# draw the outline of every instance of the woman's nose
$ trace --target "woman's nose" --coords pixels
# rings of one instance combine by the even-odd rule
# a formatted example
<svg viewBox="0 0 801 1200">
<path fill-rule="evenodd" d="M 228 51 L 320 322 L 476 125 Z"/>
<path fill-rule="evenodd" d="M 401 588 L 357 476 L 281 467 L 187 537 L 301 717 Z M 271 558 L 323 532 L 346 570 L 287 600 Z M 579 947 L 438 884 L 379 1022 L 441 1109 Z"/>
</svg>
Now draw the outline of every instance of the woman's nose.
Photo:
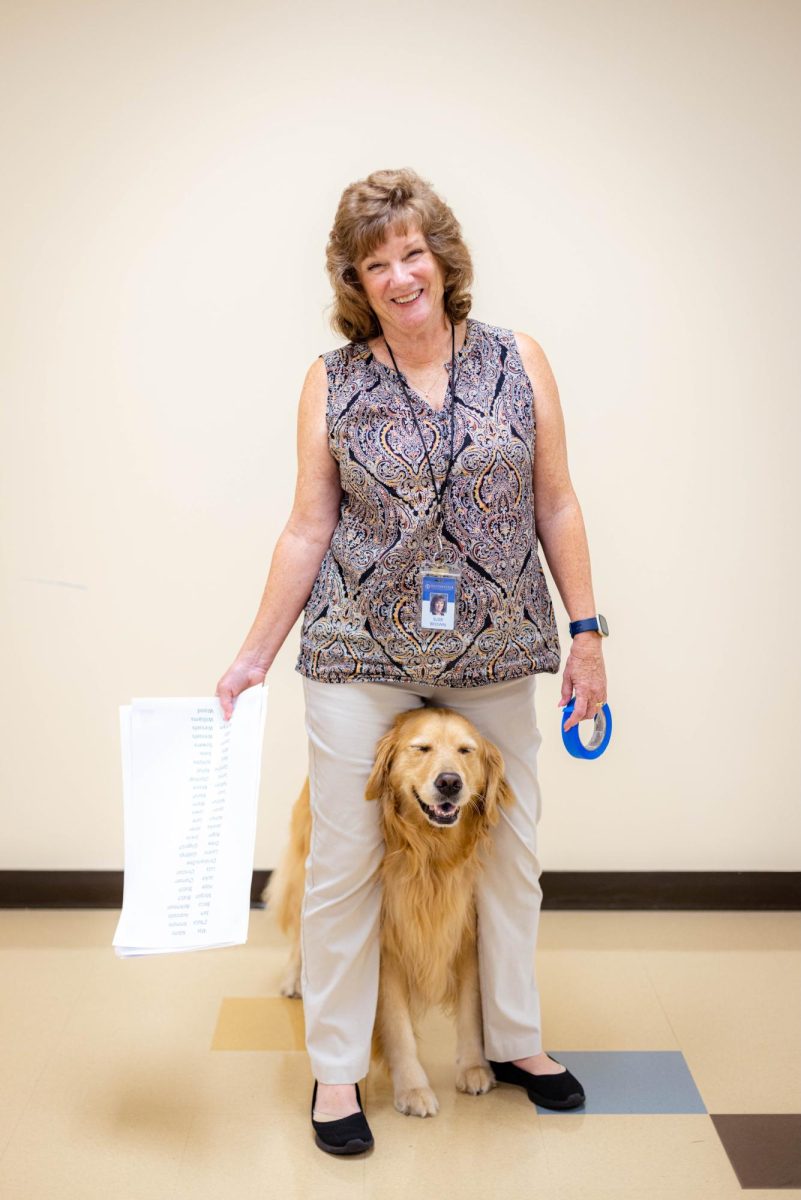
<svg viewBox="0 0 801 1200">
<path fill-rule="evenodd" d="M 412 279 L 411 268 L 409 264 L 401 262 L 391 266 L 391 279 L 393 286 L 400 286 L 408 282 Z"/>
</svg>

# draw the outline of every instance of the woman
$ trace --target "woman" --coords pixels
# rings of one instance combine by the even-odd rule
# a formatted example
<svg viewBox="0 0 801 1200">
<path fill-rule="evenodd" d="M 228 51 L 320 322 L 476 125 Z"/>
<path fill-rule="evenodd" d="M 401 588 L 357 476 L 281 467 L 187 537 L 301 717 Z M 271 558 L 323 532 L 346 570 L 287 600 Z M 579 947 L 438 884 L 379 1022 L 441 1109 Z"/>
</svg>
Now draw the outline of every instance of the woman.
<svg viewBox="0 0 801 1200">
<path fill-rule="evenodd" d="M 302 918 L 303 991 L 308 1049 L 315 1078 L 312 1118 L 320 1147 L 335 1153 L 357 1153 L 373 1144 L 356 1083 L 367 1073 L 377 996 L 379 895 L 376 873 L 383 851 L 376 808 L 362 800 L 376 743 L 398 713 L 419 704 L 445 704 L 471 719 L 500 748 L 517 801 L 500 820 L 477 897 L 479 957 L 486 1052 L 498 1080 L 523 1086 L 538 1103 L 563 1109 L 584 1102 L 579 1081 L 543 1051 L 533 963 L 541 898 L 535 831 L 540 812 L 534 688 L 536 673 L 558 671 L 560 651 L 552 605 L 537 553 L 539 539 L 572 623 L 580 622 L 566 663 L 560 704 L 577 697 L 568 728 L 596 712 L 606 699 L 606 682 L 584 524 L 568 472 L 563 423 L 556 385 L 544 353 L 531 337 L 470 319 L 472 267 L 459 225 L 448 206 L 413 171 L 378 171 L 344 190 L 327 247 L 327 267 L 334 291 L 333 328 L 349 341 L 311 364 L 300 398 L 297 489 L 291 515 L 276 547 L 259 611 L 239 654 L 216 688 L 226 719 L 243 689 L 261 682 L 298 615 L 305 608 L 298 669 L 304 677 L 313 827 Z M 432 595 L 445 595 L 454 624 L 431 628 Z"/>
</svg>

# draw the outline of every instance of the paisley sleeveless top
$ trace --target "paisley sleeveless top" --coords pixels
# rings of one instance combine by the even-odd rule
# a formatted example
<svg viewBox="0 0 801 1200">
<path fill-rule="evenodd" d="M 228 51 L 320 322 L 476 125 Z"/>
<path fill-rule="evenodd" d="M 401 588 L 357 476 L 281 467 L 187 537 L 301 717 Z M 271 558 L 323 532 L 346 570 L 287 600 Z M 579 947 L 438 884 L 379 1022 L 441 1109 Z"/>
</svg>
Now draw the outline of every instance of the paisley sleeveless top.
<svg viewBox="0 0 801 1200">
<path fill-rule="evenodd" d="M 456 403 L 448 392 L 442 411 L 434 411 L 415 391 L 408 389 L 439 487 L 444 479 L 450 455 L 451 409 L 454 417 L 454 459 L 443 504 L 442 553 L 438 554 L 436 497 L 418 429 L 396 372 L 377 360 L 365 342 L 350 343 L 323 355 L 328 378 L 327 422 L 330 451 L 338 464 L 343 493 L 339 519 L 305 608 L 297 671 L 322 682 L 416 682 L 453 687 L 476 686 L 559 669 L 560 649 L 552 604 L 538 555 L 534 516 L 532 472 L 535 435 L 533 393 L 512 332 L 468 318 L 465 342 L 455 362 Z M 424 630 L 418 626 L 420 568 L 437 557 L 461 572 L 456 628 Z"/>
</svg>

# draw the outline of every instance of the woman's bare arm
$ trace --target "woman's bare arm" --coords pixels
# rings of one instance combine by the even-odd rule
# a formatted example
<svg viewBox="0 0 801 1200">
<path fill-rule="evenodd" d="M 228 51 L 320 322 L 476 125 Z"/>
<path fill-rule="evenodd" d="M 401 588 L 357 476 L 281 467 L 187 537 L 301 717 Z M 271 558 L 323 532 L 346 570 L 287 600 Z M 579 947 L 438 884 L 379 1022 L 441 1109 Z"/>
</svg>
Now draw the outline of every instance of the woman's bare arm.
<svg viewBox="0 0 801 1200">
<path fill-rule="evenodd" d="M 556 382 L 547 359 L 540 345 L 526 334 L 515 333 L 517 344 L 534 393 L 536 432 L 533 479 L 536 533 L 571 622 L 597 613 L 593 592 L 589 550 L 582 512 L 569 475 L 564 422 Z M 591 632 L 577 634 L 573 639 L 564 674 L 560 705 L 567 704 L 575 689 L 576 701 L 573 715 L 565 727 L 570 728 L 586 716 L 593 716 L 597 703 L 606 701 L 606 684 L 601 635 Z"/>
<path fill-rule="evenodd" d="M 342 493 L 337 465 L 329 451 L 326 417 L 327 379 L 323 359 L 317 358 L 307 373 L 299 402 L 297 443 L 298 471 L 294 503 L 288 520 L 276 544 L 258 612 L 233 664 L 218 683 L 216 691 L 227 719 L 232 711 L 234 698 L 248 686 L 262 682 L 275 657 L 306 603 L 337 523 Z"/>
</svg>

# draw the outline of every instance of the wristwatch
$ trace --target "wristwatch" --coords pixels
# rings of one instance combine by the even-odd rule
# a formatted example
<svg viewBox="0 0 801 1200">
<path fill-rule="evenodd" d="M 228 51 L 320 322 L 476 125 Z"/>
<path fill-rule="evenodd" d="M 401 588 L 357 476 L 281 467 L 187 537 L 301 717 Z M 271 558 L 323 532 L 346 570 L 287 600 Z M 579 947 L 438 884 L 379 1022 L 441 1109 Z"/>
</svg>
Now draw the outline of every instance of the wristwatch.
<svg viewBox="0 0 801 1200">
<path fill-rule="evenodd" d="M 604 616 L 600 613 L 592 617 L 571 622 L 569 625 L 569 630 L 571 637 L 579 633 L 590 631 L 596 632 L 605 637 L 609 637 L 609 631 L 607 622 Z"/>
</svg>

